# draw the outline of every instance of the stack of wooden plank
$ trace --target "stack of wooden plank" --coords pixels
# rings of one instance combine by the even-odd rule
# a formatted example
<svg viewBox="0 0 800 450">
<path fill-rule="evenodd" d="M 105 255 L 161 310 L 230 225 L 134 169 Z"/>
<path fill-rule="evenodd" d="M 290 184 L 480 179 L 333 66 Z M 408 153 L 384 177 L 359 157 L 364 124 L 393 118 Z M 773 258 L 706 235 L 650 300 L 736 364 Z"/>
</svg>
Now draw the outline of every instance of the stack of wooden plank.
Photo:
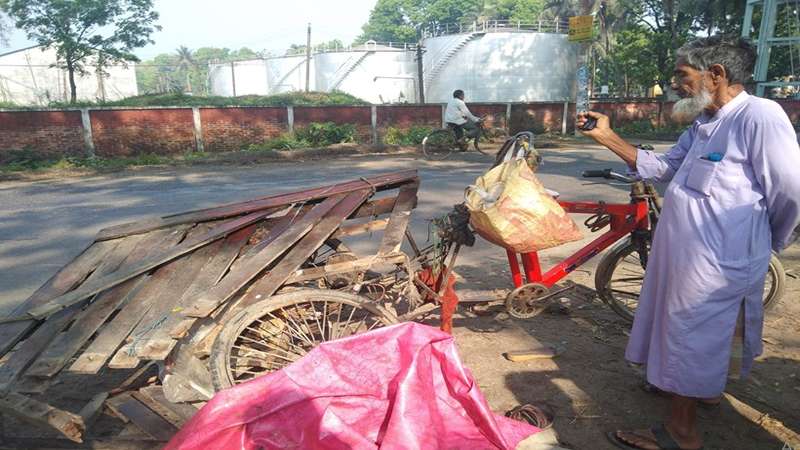
<svg viewBox="0 0 800 450">
<path fill-rule="evenodd" d="M 71 413 L 35 399 L 53 387 L 55 379 L 65 374 L 87 376 L 87 382 L 99 383 L 109 369 L 136 369 L 150 361 L 158 361 L 166 373 L 162 385 L 118 393 L 104 401 L 107 407 L 124 419 L 148 424 L 150 436 L 165 439 L 186 420 L 186 405 L 171 407 L 162 405 L 205 400 L 214 394 L 203 361 L 221 325 L 240 309 L 272 295 L 288 283 L 314 279 L 325 274 L 302 266 L 322 245 L 348 235 L 385 229 L 377 256 L 388 260 L 401 258 L 400 248 L 417 195 L 418 181 L 416 171 L 403 171 L 146 220 L 103 229 L 88 248 L 64 267 L 6 317 L 0 320 L 0 412 L 54 428 L 73 441 L 80 441 L 86 426 L 85 414 Z M 167 432 L 151 431 L 159 422 Z"/>
</svg>

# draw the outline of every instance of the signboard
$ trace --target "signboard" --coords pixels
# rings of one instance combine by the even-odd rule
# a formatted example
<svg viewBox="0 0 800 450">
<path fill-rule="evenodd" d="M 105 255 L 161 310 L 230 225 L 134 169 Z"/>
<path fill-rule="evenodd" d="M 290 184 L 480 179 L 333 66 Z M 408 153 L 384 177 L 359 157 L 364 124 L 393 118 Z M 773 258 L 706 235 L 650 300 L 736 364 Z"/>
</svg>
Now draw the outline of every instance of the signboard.
<svg viewBox="0 0 800 450">
<path fill-rule="evenodd" d="M 588 15 L 586 16 L 575 16 L 569 18 L 568 39 L 571 42 L 581 42 L 590 41 L 593 37 L 593 16 Z"/>
</svg>

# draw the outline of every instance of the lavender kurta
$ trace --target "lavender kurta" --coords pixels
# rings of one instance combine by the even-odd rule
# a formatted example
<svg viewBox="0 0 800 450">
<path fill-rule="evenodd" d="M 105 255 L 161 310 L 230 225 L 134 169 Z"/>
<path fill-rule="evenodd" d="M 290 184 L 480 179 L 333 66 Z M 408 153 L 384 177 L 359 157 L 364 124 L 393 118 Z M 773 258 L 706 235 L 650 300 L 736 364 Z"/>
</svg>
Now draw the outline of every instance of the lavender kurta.
<svg viewBox="0 0 800 450">
<path fill-rule="evenodd" d="M 731 352 L 732 340 L 740 308 L 744 308 L 744 343 L 742 374 L 747 374 L 755 357 L 762 352 L 761 337 L 763 317 L 762 296 L 771 250 L 779 251 L 789 244 L 791 233 L 800 220 L 800 151 L 792 125 L 782 108 L 776 102 L 748 95 L 743 92 L 721 108 L 713 117 L 701 116 L 680 138 L 677 144 L 665 155 L 639 150 L 636 169 L 641 177 L 658 181 L 669 181 L 651 252 L 626 356 L 629 361 L 647 364 L 647 380 L 663 390 L 690 397 L 707 398 L 717 396 L 724 390 Z M 722 161 L 714 162 L 704 158 L 713 151 L 723 154 Z"/>
</svg>

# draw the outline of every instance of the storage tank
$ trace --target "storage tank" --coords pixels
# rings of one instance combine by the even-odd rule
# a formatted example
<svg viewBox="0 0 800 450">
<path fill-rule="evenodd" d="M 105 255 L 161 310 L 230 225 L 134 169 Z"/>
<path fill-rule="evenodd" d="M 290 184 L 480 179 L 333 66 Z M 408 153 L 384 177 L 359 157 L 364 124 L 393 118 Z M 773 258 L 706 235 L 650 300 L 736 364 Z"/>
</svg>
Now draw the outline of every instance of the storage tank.
<svg viewBox="0 0 800 450">
<path fill-rule="evenodd" d="M 269 58 L 265 60 L 269 87 L 269 94 L 294 91 L 305 90 L 306 68 L 306 57 L 303 55 L 291 56 Z M 317 90 L 315 84 L 314 75 L 314 61 L 312 58 L 311 65 L 310 90 Z"/>
<path fill-rule="evenodd" d="M 316 86 L 318 90 L 329 92 L 339 90 L 375 104 L 406 102 L 417 102 L 416 66 L 413 53 L 407 49 L 371 44 L 349 51 L 329 52 L 314 54 Z"/>
<path fill-rule="evenodd" d="M 574 82 L 577 65 L 577 45 L 569 42 L 565 34 L 526 31 L 490 32 L 480 31 L 425 38 L 424 72 L 426 103 L 447 102 L 456 88 L 466 91 L 467 102 L 561 101 L 574 96 Z"/>
</svg>

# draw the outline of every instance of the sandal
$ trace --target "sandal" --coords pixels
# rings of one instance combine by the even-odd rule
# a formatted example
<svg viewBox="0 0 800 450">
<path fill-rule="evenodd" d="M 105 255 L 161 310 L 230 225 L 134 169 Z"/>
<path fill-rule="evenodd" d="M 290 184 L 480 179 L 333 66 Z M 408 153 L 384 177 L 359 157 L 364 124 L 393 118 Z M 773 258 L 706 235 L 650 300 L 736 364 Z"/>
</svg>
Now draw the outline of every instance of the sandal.
<svg viewBox="0 0 800 450">
<path fill-rule="evenodd" d="M 655 438 L 655 442 L 658 446 L 660 450 L 703 450 L 703 446 L 697 449 L 683 449 L 672 437 L 666 429 L 664 425 L 661 424 L 650 428 L 650 430 Z M 618 437 L 619 431 L 614 431 L 606 433 L 606 435 L 610 442 L 619 448 L 627 450 L 641 450 L 641 447 L 630 444 Z"/>
<path fill-rule="evenodd" d="M 547 410 L 531 404 L 524 404 L 516 407 L 506 412 L 504 416 L 517 420 L 526 422 L 542 430 L 545 430 L 552 427 L 553 421 L 553 414 Z"/>
</svg>

